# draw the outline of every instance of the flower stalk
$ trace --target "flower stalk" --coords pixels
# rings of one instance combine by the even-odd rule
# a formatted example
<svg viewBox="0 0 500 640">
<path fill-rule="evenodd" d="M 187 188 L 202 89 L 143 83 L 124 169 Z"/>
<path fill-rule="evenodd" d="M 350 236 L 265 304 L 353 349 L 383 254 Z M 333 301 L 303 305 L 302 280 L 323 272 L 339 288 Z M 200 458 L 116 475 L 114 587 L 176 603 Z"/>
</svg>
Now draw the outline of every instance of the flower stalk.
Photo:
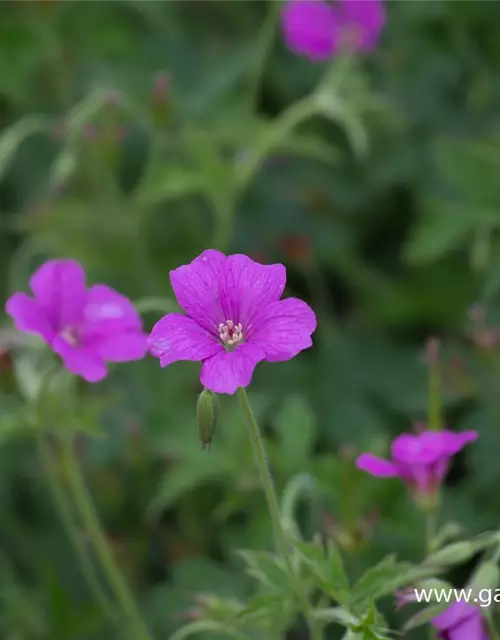
<svg viewBox="0 0 500 640">
<path fill-rule="evenodd" d="M 70 438 L 61 439 L 64 470 L 67 476 L 71 493 L 76 507 L 101 564 L 102 568 L 130 626 L 134 640 L 153 640 L 143 620 L 132 595 L 119 569 L 116 564 L 100 525 L 97 515 L 80 470 Z"/>
<path fill-rule="evenodd" d="M 268 464 L 266 451 L 259 427 L 252 411 L 245 389 L 240 387 L 237 393 L 247 424 L 256 462 L 261 480 L 262 487 L 265 494 L 273 527 L 276 546 L 285 564 L 287 570 L 293 583 L 296 595 L 303 613 L 309 625 L 313 640 L 321 640 L 321 631 L 313 619 L 311 606 L 294 569 L 290 555 L 288 542 L 282 525 L 279 506 L 270 469 Z"/>
<path fill-rule="evenodd" d="M 96 574 L 86 546 L 79 536 L 74 525 L 71 506 L 64 491 L 59 485 L 53 469 L 53 462 L 42 429 L 37 429 L 37 444 L 38 452 L 45 474 L 49 488 L 66 534 L 73 546 L 80 565 L 81 571 L 89 589 L 105 615 L 112 621 L 116 623 L 116 616 L 113 604 L 102 587 Z"/>
</svg>

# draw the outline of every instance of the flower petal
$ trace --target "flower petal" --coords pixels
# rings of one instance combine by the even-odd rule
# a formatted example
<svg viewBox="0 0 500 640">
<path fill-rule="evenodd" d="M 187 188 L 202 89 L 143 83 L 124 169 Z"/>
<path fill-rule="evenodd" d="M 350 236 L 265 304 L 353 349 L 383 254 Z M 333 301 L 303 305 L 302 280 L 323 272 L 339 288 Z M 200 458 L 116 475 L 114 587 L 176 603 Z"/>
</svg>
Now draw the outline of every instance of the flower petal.
<svg viewBox="0 0 500 640">
<path fill-rule="evenodd" d="M 447 451 L 449 455 L 453 455 L 459 452 L 463 447 L 472 442 L 476 440 L 479 436 L 478 431 L 469 430 L 469 431 L 458 433 L 448 432 L 451 436 L 447 443 Z"/>
<path fill-rule="evenodd" d="M 479 611 L 471 604 L 463 600 L 454 603 L 444 611 L 437 616 L 432 621 L 432 625 L 440 631 L 444 631 L 448 629 L 454 629 L 458 627 L 461 629 L 463 624 L 472 619 L 478 619 L 481 624 L 481 617 Z M 464 640 L 471 640 L 474 638 L 482 638 L 481 634 L 476 634 L 478 635 L 463 636 Z M 457 635 L 457 638 L 461 638 L 462 636 Z"/>
<path fill-rule="evenodd" d="M 189 264 L 180 267 L 170 272 L 170 281 L 178 302 L 182 309 L 200 325 L 207 330 L 218 335 L 217 325 L 226 320 L 220 304 L 220 284 L 222 280 L 227 256 L 216 250 L 206 250 Z"/>
<path fill-rule="evenodd" d="M 245 328 L 252 319 L 260 310 L 264 309 L 271 303 L 278 301 L 283 293 L 286 282 L 286 269 L 282 264 L 264 265 L 255 262 L 247 256 L 242 254 L 234 254 L 227 257 L 224 269 L 224 277 L 221 283 L 221 304 L 225 316 L 223 321 L 230 320 L 236 323 L 241 323 Z"/>
<path fill-rule="evenodd" d="M 153 328 L 148 339 L 148 344 L 151 354 L 160 358 L 161 366 L 164 367 L 176 361 L 181 360 L 199 361 L 210 357 L 223 350 L 223 346 L 215 340 L 211 334 L 189 317 L 181 314 L 171 313 L 159 320 Z"/>
<path fill-rule="evenodd" d="M 395 477 L 399 475 L 396 465 L 389 461 L 369 453 L 364 453 L 359 456 L 356 462 L 356 465 L 358 469 L 365 471 L 374 476 L 379 477 Z"/>
<path fill-rule="evenodd" d="M 103 379 L 107 374 L 106 366 L 101 357 L 95 351 L 90 348 L 76 348 L 72 346 L 65 340 L 59 336 L 54 339 L 53 348 L 54 352 L 60 355 L 63 360 L 65 367 L 72 373 L 82 377 L 89 382 L 97 382 Z"/>
<path fill-rule="evenodd" d="M 24 293 L 14 293 L 8 300 L 6 304 L 6 312 L 13 318 L 16 329 L 21 332 L 38 334 L 49 344 L 54 336 L 54 332 L 48 320 L 36 301 Z"/>
<path fill-rule="evenodd" d="M 312 345 L 311 335 L 316 328 L 317 322 L 313 310 L 304 302 L 294 297 L 271 303 L 259 313 L 255 315 L 245 334 L 245 339 L 257 344 L 264 350 L 266 360 L 273 362 L 289 360 L 305 349 Z"/>
<path fill-rule="evenodd" d="M 439 431 L 425 431 L 418 434 L 403 433 L 392 442 L 391 451 L 393 459 L 403 465 L 414 465 L 431 464 L 449 456 L 447 452 L 446 445 L 449 436 L 449 432 Z"/>
<path fill-rule="evenodd" d="M 336 16 L 336 41 L 340 47 L 345 39 L 349 39 L 351 30 L 356 38 L 354 44 L 359 51 L 367 53 L 371 52 L 377 44 L 383 27 L 386 20 L 386 14 L 382 0 L 340 0 L 333 9 Z"/>
<path fill-rule="evenodd" d="M 335 24 L 334 13 L 330 5 L 323 0 L 289 0 L 284 7 L 282 14 L 282 28 L 287 46 L 293 52 L 305 56 L 311 60 L 319 62 L 329 59 L 334 51 L 334 38 Z"/>
<path fill-rule="evenodd" d="M 139 314 L 129 299 L 107 285 L 99 284 L 93 286 L 88 290 L 86 302 L 83 311 L 83 325 L 81 331 L 82 342 L 86 344 L 105 336 L 109 336 L 121 333 L 140 332 L 142 328 L 142 321 Z"/>
<path fill-rule="evenodd" d="M 234 394 L 239 387 L 246 387 L 250 384 L 255 366 L 264 359 L 265 355 L 262 349 L 257 345 L 249 343 L 245 343 L 237 347 L 234 351 L 230 352 L 223 350 L 215 355 L 203 361 L 201 373 L 201 382 L 207 388 L 216 393 Z"/>
<path fill-rule="evenodd" d="M 37 302 L 56 332 L 60 331 L 65 327 L 77 325 L 80 321 L 86 296 L 85 285 L 85 273 L 81 265 L 75 260 L 50 260 L 43 264 L 33 275 L 30 280 L 30 285 Z"/>
<path fill-rule="evenodd" d="M 94 350 L 103 360 L 111 362 L 124 362 L 142 359 L 146 354 L 148 349 L 147 340 L 147 334 L 140 332 L 131 332 L 108 336 L 100 342 L 95 343 Z"/>
</svg>

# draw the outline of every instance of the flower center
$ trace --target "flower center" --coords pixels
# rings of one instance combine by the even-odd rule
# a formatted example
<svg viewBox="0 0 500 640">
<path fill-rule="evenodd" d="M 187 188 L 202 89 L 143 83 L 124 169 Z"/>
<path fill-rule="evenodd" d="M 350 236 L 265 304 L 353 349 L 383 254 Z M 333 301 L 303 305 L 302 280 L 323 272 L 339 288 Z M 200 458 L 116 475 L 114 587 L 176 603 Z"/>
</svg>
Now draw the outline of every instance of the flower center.
<svg viewBox="0 0 500 640">
<path fill-rule="evenodd" d="M 231 351 L 243 341 L 243 329 L 241 324 L 239 323 L 235 325 L 233 321 L 228 320 L 224 323 L 218 324 L 219 336 L 227 351 Z"/>
<path fill-rule="evenodd" d="M 60 333 L 60 337 L 62 338 L 72 346 L 77 346 L 79 342 L 79 333 L 77 328 L 72 326 L 68 326 L 63 329 Z"/>
</svg>

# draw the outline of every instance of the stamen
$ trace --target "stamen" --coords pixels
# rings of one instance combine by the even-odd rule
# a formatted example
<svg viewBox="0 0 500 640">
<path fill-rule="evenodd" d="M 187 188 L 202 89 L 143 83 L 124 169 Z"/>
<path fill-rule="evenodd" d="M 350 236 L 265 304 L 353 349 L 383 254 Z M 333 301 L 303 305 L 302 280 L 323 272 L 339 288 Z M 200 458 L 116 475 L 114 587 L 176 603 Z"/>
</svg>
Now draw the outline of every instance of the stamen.
<svg viewBox="0 0 500 640">
<path fill-rule="evenodd" d="M 79 341 L 78 328 L 69 326 L 64 328 L 60 333 L 61 337 L 72 346 L 77 346 Z"/>
<path fill-rule="evenodd" d="M 218 328 L 220 338 L 227 350 L 233 350 L 239 343 L 243 342 L 243 328 L 240 322 L 236 326 L 232 320 L 228 320 L 224 323 L 219 323 Z"/>
</svg>

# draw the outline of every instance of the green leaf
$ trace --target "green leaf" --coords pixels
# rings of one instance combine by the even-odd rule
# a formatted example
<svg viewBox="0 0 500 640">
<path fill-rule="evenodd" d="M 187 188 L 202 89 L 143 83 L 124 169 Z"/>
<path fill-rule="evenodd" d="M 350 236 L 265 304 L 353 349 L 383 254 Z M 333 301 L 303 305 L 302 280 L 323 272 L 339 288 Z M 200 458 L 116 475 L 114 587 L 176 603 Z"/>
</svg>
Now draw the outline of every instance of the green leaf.
<svg viewBox="0 0 500 640">
<path fill-rule="evenodd" d="M 235 640 L 248 640 L 246 635 L 235 630 L 231 630 L 224 627 L 224 625 L 210 620 L 199 620 L 191 623 L 181 628 L 171 636 L 169 640 L 184 640 L 193 636 L 206 633 L 211 633 L 216 632 L 221 634 L 221 637 L 233 638 Z"/>
<path fill-rule="evenodd" d="M 346 602 L 349 598 L 349 583 L 343 565 L 341 557 L 332 541 L 329 541 L 326 552 L 320 542 L 310 542 L 292 541 L 306 567 L 308 567 L 318 582 L 319 587 L 339 602 Z"/>
<path fill-rule="evenodd" d="M 405 249 L 405 258 L 412 264 L 423 264 L 434 261 L 455 250 L 466 245 L 472 233 L 480 226 L 494 216 L 494 212 L 481 210 L 469 204 L 458 203 L 437 199 L 429 199 L 424 205 L 424 211 L 412 232 L 410 240 Z"/>
<path fill-rule="evenodd" d="M 272 621 L 274 627 L 279 622 L 281 627 L 285 628 L 295 612 L 294 609 L 295 602 L 293 597 L 288 598 L 282 593 L 263 593 L 252 597 L 238 615 L 238 618 L 242 625 L 249 626 L 261 626 L 268 630 Z"/>
<path fill-rule="evenodd" d="M 347 627 L 359 624 L 359 619 L 353 615 L 346 609 L 342 607 L 333 607 L 330 608 L 313 611 L 313 617 L 317 620 L 327 623 L 332 622 Z"/>
<path fill-rule="evenodd" d="M 394 555 L 389 555 L 376 565 L 368 569 L 363 575 L 355 586 L 352 593 L 352 604 L 356 611 L 365 610 L 371 601 L 388 594 L 394 592 L 394 584 L 398 585 L 401 579 L 406 579 L 412 569 L 412 565 L 408 563 L 397 563 Z"/>
<path fill-rule="evenodd" d="M 424 567 L 426 566 L 445 567 L 457 565 L 468 560 L 481 551 L 491 546 L 499 543 L 500 535 L 497 531 L 493 533 L 485 533 L 470 541 L 456 542 L 441 549 L 427 558 L 424 563 Z"/>
<path fill-rule="evenodd" d="M 242 558 L 247 566 L 246 572 L 267 587 L 282 594 L 291 593 L 293 590 L 291 586 L 290 576 L 283 563 L 282 559 L 275 555 L 267 552 L 247 550 L 241 550 L 237 552 Z"/>
</svg>

